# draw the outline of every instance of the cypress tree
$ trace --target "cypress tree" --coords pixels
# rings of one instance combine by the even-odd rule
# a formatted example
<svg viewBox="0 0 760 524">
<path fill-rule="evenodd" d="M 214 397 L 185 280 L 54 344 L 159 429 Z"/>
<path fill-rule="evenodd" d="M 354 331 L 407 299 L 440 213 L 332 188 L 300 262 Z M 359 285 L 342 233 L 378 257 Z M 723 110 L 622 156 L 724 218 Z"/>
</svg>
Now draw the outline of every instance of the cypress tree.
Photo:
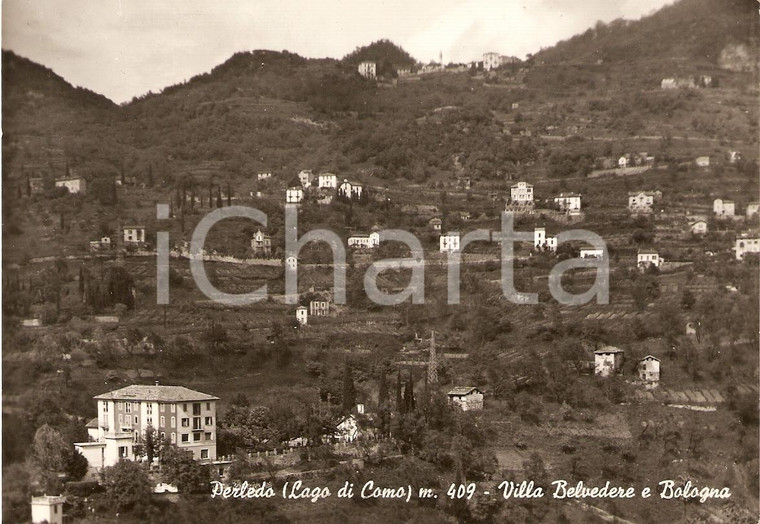
<svg viewBox="0 0 760 524">
<path fill-rule="evenodd" d="M 344 369 L 343 380 L 342 403 L 342 410 L 344 413 L 348 413 L 352 410 L 356 403 L 356 393 L 353 381 L 352 370 L 348 360 L 345 360 Z"/>
<path fill-rule="evenodd" d="M 397 375 L 396 390 L 396 407 L 397 411 L 403 414 L 405 412 L 405 408 L 402 397 L 401 382 L 401 373 L 399 368 Z"/>
</svg>

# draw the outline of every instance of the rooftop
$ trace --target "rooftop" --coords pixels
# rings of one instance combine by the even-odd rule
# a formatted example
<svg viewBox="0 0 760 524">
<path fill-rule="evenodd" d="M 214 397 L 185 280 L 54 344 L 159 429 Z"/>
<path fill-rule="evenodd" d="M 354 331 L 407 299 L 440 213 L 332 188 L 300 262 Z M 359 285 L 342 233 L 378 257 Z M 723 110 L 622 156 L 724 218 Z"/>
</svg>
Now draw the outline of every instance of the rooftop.
<svg viewBox="0 0 760 524">
<path fill-rule="evenodd" d="M 453 396 L 458 396 L 465 395 L 469 394 L 473 392 L 480 392 L 479 388 L 472 386 L 459 386 L 461 387 L 456 387 L 449 391 L 446 395 Z"/>
<path fill-rule="evenodd" d="M 189 389 L 182 386 L 131 385 L 110 392 L 95 396 L 94 399 L 99 400 L 132 400 L 169 402 L 198 401 L 219 400 L 217 397 Z"/>
<path fill-rule="evenodd" d="M 98 420 L 97 418 L 93 418 L 87 423 L 85 427 L 88 428 L 98 428 Z"/>
<path fill-rule="evenodd" d="M 624 350 L 618 348 L 613 346 L 606 346 L 601 349 L 594 351 L 594 354 L 611 354 L 624 353 Z"/>
</svg>

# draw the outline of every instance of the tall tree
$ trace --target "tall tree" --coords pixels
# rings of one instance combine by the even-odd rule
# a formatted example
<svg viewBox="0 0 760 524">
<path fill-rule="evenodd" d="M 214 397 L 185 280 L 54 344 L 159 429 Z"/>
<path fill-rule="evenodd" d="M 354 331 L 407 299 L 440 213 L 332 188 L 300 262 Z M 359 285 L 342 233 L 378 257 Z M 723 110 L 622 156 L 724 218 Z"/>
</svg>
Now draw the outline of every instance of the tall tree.
<svg viewBox="0 0 760 524">
<path fill-rule="evenodd" d="M 413 412 L 415 409 L 415 403 L 413 386 L 414 380 L 412 371 L 410 368 L 409 373 L 409 379 L 404 390 L 404 403 L 406 412 L 409 413 Z"/>
<path fill-rule="evenodd" d="M 405 413 L 405 407 L 403 401 L 402 394 L 401 377 L 401 373 L 400 368 L 397 373 L 396 390 L 396 410 L 401 414 Z"/>
<path fill-rule="evenodd" d="M 342 398 L 342 411 L 346 413 L 350 412 L 356 404 L 356 393 L 353 381 L 353 374 L 352 369 L 347 359 L 346 359 L 344 363 Z"/>
<path fill-rule="evenodd" d="M 118 511 L 125 511 L 132 510 L 150 500 L 151 494 L 151 485 L 146 466 L 142 463 L 123 459 L 111 467 L 104 468 L 102 474 L 102 483 L 105 488 L 108 501 Z"/>
</svg>

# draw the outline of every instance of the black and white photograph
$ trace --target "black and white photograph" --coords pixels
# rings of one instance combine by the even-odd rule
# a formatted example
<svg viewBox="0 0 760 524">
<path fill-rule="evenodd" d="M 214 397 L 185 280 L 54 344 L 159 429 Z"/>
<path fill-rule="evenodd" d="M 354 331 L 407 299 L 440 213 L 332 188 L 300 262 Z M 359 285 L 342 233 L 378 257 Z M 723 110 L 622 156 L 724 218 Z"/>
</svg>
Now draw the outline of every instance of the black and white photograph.
<svg viewBox="0 0 760 524">
<path fill-rule="evenodd" d="M 760 520 L 760 1 L 751 0 L 3 0 L 1 25 L 2 199 L 2 522 L 12 524 L 268 523 L 357 524 L 757 524 Z"/>
</svg>

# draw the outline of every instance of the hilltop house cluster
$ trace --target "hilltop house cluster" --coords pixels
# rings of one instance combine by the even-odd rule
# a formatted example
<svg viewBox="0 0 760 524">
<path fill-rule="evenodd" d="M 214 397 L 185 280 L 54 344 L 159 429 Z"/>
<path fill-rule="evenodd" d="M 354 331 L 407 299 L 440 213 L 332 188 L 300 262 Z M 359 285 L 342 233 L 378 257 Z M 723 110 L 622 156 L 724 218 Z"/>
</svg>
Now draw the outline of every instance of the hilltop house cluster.
<svg viewBox="0 0 760 524">
<path fill-rule="evenodd" d="M 334 198 L 347 201 L 361 201 L 367 197 L 363 184 L 347 179 L 339 180 L 338 175 L 331 173 L 322 173 L 317 176 L 314 175 L 312 170 L 301 170 L 297 176 L 299 185 L 291 185 L 286 190 L 285 201 L 286 205 L 300 205 L 307 197 L 314 197 L 319 204 L 330 204 Z"/>
</svg>

